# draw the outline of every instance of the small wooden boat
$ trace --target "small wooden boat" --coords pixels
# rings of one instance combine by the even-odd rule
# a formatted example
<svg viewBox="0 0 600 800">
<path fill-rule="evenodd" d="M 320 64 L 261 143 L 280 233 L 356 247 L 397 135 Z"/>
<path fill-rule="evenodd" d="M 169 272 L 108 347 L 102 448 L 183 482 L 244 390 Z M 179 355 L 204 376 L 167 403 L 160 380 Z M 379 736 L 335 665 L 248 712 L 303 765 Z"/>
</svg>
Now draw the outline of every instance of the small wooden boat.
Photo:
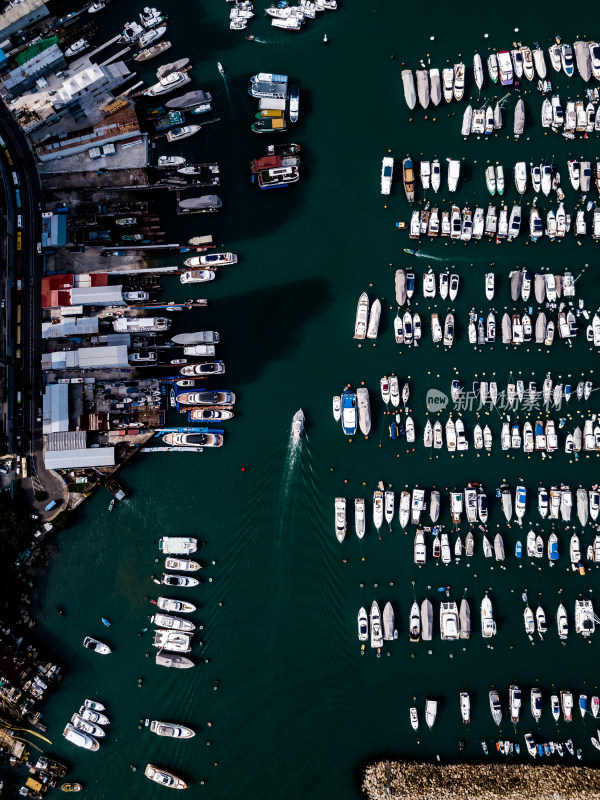
<svg viewBox="0 0 600 800">
<path fill-rule="evenodd" d="M 83 788 L 81 783 L 65 783 L 61 785 L 60 790 L 63 792 L 79 792 Z"/>
</svg>

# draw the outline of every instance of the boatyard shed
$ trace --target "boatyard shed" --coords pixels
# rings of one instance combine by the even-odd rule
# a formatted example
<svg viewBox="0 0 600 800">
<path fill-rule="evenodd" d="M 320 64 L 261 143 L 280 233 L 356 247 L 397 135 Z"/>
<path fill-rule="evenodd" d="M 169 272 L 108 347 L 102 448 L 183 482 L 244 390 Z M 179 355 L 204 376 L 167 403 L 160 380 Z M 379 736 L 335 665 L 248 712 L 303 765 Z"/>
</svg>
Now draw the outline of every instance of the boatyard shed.
<svg viewBox="0 0 600 800">
<path fill-rule="evenodd" d="M 45 4 L 40 0 L 23 0 L 20 3 L 8 6 L 0 16 L 0 39 L 4 39 L 14 32 L 25 28 L 49 15 L 49 11 Z"/>
<path fill-rule="evenodd" d="M 97 467 L 109 467 L 115 465 L 115 447 L 101 447 L 99 448 L 82 448 L 67 450 L 46 450 L 44 456 L 46 469 L 71 469 Z"/>
<path fill-rule="evenodd" d="M 103 286 L 73 287 L 70 292 L 70 305 L 114 306 L 115 305 L 122 306 L 126 305 L 122 295 L 122 285 L 116 285 L 114 286 Z"/>
<path fill-rule="evenodd" d="M 33 54 L 32 57 L 2 78 L 2 83 L 5 89 L 15 95 L 20 94 L 35 84 L 38 79 L 66 66 L 66 61 L 58 44 L 52 44 L 51 46 Z"/>
<path fill-rule="evenodd" d="M 117 345 L 82 348 L 71 351 L 59 351 L 42 354 L 42 370 L 89 369 L 102 369 L 125 368 L 131 367 L 128 360 L 128 347 L 124 345 Z"/>
<path fill-rule="evenodd" d="M 65 213 L 59 214 L 51 212 L 46 212 L 42 214 L 42 228 L 41 239 L 42 247 L 58 247 L 65 246 L 68 242 L 68 217 Z"/>
<path fill-rule="evenodd" d="M 52 322 L 46 322 L 42 323 L 42 339 L 51 339 L 68 337 L 91 336 L 98 333 L 99 325 L 99 321 L 98 317 L 76 317 L 72 318 L 56 320 Z"/>
<path fill-rule="evenodd" d="M 69 426 L 68 401 L 69 384 L 51 384 L 46 387 L 43 399 L 43 433 L 48 434 L 58 432 L 68 431 Z"/>
</svg>

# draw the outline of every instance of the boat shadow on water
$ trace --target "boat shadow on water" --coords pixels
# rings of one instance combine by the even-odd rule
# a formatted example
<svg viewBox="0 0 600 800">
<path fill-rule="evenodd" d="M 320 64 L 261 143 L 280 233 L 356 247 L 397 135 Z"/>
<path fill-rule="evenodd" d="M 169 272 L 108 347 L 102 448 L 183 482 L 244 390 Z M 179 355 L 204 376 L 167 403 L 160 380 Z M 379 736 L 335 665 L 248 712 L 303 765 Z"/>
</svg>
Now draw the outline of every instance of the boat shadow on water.
<svg viewBox="0 0 600 800">
<path fill-rule="evenodd" d="M 323 278 L 308 278 L 265 289 L 260 289 L 226 298 L 228 340 L 231 344 L 224 356 L 235 365 L 235 387 L 256 381 L 265 367 L 271 362 L 290 358 L 301 343 L 303 328 L 323 311 L 333 300 L 330 282 Z"/>
</svg>

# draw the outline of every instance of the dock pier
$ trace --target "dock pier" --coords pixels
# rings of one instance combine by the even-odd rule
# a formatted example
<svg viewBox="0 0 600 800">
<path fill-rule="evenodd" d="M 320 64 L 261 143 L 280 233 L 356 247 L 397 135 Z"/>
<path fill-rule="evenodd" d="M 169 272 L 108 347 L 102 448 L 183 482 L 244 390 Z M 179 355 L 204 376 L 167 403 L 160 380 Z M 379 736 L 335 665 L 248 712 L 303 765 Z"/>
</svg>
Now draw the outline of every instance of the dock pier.
<svg viewBox="0 0 600 800">
<path fill-rule="evenodd" d="M 112 45 L 116 43 L 120 39 L 121 34 L 119 34 L 114 37 L 100 46 L 86 56 L 90 59 L 90 60 L 100 52 Z M 130 50 L 129 46 L 126 50 Z"/>
<path fill-rule="evenodd" d="M 100 66 L 104 66 L 108 65 L 122 56 L 130 52 L 131 48 L 128 46 L 114 55 L 110 58 L 100 64 Z"/>
</svg>

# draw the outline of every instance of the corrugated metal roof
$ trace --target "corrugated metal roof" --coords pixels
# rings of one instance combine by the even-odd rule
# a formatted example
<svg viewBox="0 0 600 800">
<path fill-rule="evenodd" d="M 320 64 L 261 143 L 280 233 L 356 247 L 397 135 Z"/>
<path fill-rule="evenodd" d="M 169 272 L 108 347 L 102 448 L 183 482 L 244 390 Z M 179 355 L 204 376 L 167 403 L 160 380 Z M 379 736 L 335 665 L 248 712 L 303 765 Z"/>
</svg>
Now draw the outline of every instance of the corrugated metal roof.
<svg viewBox="0 0 600 800">
<path fill-rule="evenodd" d="M 87 444 L 87 435 L 85 431 L 61 431 L 48 434 L 46 447 L 47 451 L 64 451 L 80 449 L 85 449 Z M 62 384 L 61 386 L 68 387 L 68 384 Z"/>
<path fill-rule="evenodd" d="M 45 456 L 45 467 L 48 469 L 68 469 L 94 467 L 111 466 L 115 466 L 115 448 L 111 447 L 101 447 L 58 451 L 46 451 Z"/>
<path fill-rule="evenodd" d="M 93 368 L 126 367 L 130 366 L 128 359 L 128 348 L 124 345 L 83 348 L 77 350 L 79 361 L 79 367 L 83 369 L 88 368 Z"/>
<path fill-rule="evenodd" d="M 42 323 L 42 338 L 47 339 L 59 338 L 72 336 L 91 335 L 98 333 L 99 321 L 97 317 L 78 317 L 71 319 L 64 319 L 57 323 Z"/>
<path fill-rule="evenodd" d="M 73 287 L 71 290 L 71 304 L 92 305 L 104 306 L 111 305 L 118 305 L 122 306 L 126 305 L 122 296 L 122 286 L 101 286 Z"/>
<path fill-rule="evenodd" d="M 69 424 L 68 409 L 68 398 L 69 384 L 51 384 L 46 387 L 43 399 L 43 433 L 48 434 L 65 431 L 68 431 Z"/>
</svg>

